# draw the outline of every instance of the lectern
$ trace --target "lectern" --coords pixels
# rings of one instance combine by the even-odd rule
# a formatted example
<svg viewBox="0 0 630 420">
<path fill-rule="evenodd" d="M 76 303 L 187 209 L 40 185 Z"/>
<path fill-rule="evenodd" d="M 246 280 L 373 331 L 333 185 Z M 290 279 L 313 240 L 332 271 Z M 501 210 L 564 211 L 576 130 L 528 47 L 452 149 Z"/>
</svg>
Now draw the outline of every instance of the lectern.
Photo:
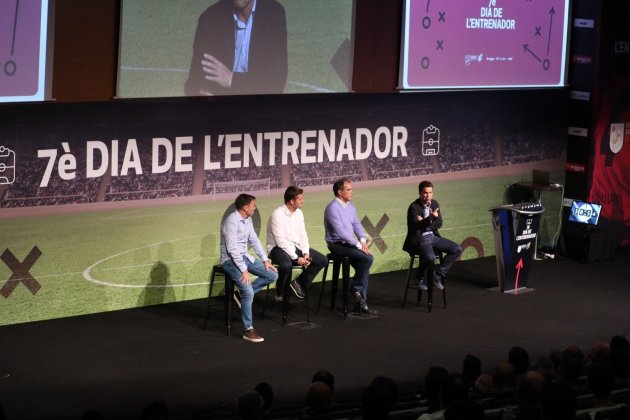
<svg viewBox="0 0 630 420">
<path fill-rule="evenodd" d="M 545 211 L 540 203 L 520 203 L 511 205 L 505 205 L 491 208 L 495 247 L 498 278 L 498 288 L 500 292 L 516 294 L 527 290 L 527 279 L 532 260 L 536 252 L 536 242 L 540 221 L 540 215 Z"/>
</svg>

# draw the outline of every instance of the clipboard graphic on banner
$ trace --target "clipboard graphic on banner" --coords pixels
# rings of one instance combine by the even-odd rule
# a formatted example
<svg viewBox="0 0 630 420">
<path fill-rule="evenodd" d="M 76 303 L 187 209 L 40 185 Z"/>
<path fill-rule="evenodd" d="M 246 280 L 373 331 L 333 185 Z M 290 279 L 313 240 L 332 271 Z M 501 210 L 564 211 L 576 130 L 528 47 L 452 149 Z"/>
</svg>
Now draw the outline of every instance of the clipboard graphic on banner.
<svg viewBox="0 0 630 420">
<path fill-rule="evenodd" d="M 440 131 L 436 126 L 430 125 L 424 129 L 422 133 L 422 154 L 425 156 L 431 156 L 439 154 Z"/>
<path fill-rule="evenodd" d="M 13 150 L 11 150 L 4 146 L 0 146 L 0 185 L 4 185 L 11 184 L 15 181 L 15 154 Z"/>
</svg>

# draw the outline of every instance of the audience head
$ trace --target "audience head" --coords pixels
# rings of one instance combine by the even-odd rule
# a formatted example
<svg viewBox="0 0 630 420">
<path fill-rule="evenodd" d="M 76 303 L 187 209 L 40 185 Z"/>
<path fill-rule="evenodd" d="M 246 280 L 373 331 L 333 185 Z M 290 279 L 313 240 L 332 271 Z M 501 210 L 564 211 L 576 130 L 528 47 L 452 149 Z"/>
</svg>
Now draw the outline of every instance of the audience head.
<svg viewBox="0 0 630 420">
<path fill-rule="evenodd" d="M 321 382 L 313 382 L 310 386 L 307 393 L 306 398 L 306 402 L 309 409 L 310 413 L 318 413 L 325 412 L 329 407 L 332 397 L 332 393 L 329 387 L 325 383 Z"/>
<path fill-rule="evenodd" d="M 625 378 L 630 377 L 630 343 L 624 336 L 616 335 L 610 340 L 610 352 L 612 369 L 617 378 Z"/>
<path fill-rule="evenodd" d="M 473 392 L 476 398 L 489 398 L 495 395 L 493 376 L 490 374 L 481 374 L 477 379 L 474 385 Z"/>
<path fill-rule="evenodd" d="M 445 408 L 455 401 L 460 401 L 468 398 L 470 389 L 466 378 L 463 374 L 457 373 L 453 373 L 448 376 L 441 389 L 440 396 L 441 408 Z"/>
<path fill-rule="evenodd" d="M 611 337 L 610 346 L 610 350 L 612 351 L 616 351 L 624 353 L 629 353 L 630 351 L 630 343 L 625 337 L 618 335 Z"/>
<path fill-rule="evenodd" d="M 334 393 L 335 388 L 334 381 L 334 377 L 332 373 L 326 370 L 318 370 L 313 376 L 311 382 L 322 382 L 329 386 L 331 393 Z"/>
<path fill-rule="evenodd" d="M 363 391 L 363 419 L 376 420 L 387 419 L 392 406 L 396 403 L 398 395 L 398 387 L 392 379 L 381 376 L 375 378 L 369 386 Z"/>
<path fill-rule="evenodd" d="M 442 387 L 447 380 L 449 376 L 448 372 L 444 367 L 432 366 L 428 370 L 425 376 L 424 396 L 428 402 L 428 408 L 429 412 L 435 411 L 439 409 L 439 398 Z"/>
<path fill-rule="evenodd" d="M 259 393 L 263 400 L 263 411 L 267 411 L 271 407 L 273 403 L 274 395 L 273 390 L 270 384 L 265 382 L 257 384 L 254 390 Z"/>
<path fill-rule="evenodd" d="M 481 360 L 477 357 L 471 354 L 467 354 L 464 359 L 463 364 L 462 373 L 467 379 L 471 385 L 475 383 L 481 373 Z"/>
<path fill-rule="evenodd" d="M 583 353 L 577 346 L 573 345 L 565 349 L 562 353 L 560 364 L 558 370 L 558 375 L 562 381 L 572 384 L 576 384 L 583 369 Z"/>
<path fill-rule="evenodd" d="M 237 400 L 237 409 L 241 420 L 258 420 L 262 418 L 262 412 L 264 404 L 263 398 L 257 391 L 249 390 L 240 395 Z"/>
<path fill-rule="evenodd" d="M 484 411 L 481 405 L 476 401 L 469 399 L 454 402 L 444 411 L 444 420 L 484 420 Z"/>
<path fill-rule="evenodd" d="M 512 364 L 508 362 L 502 362 L 497 365 L 494 373 L 493 380 L 496 394 L 503 394 L 510 393 L 514 392 L 516 384 L 516 379 L 515 370 Z"/>
<path fill-rule="evenodd" d="M 545 377 L 537 371 L 529 370 L 519 377 L 516 395 L 519 407 L 524 408 L 535 408 L 540 409 L 542 401 L 542 396 L 543 388 L 546 382 Z"/>
<path fill-rule="evenodd" d="M 528 352 L 522 347 L 518 346 L 515 346 L 510 349 L 508 358 L 509 362 L 514 367 L 516 375 L 520 375 L 524 373 L 529 369 L 529 365 L 530 361 Z"/>
<path fill-rule="evenodd" d="M 542 398 L 543 420 L 571 420 L 575 417 L 577 405 L 577 396 L 573 387 L 569 384 L 562 382 L 552 382 L 544 385 Z"/>
</svg>

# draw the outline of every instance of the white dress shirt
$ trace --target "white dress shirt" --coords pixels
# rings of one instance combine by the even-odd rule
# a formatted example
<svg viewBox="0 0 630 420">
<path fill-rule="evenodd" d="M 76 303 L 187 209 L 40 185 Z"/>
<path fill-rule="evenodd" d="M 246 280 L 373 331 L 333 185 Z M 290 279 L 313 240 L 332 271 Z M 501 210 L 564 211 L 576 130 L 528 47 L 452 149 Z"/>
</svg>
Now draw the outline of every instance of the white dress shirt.
<svg viewBox="0 0 630 420">
<path fill-rule="evenodd" d="M 269 253 L 276 245 L 286 252 L 292 260 L 296 260 L 298 256 L 296 252 L 296 248 L 300 249 L 303 253 L 309 253 L 310 247 L 305 226 L 303 213 L 301 209 L 297 209 L 292 213 L 286 205 L 282 205 L 274 210 L 271 215 L 267 227 L 267 249 Z"/>
</svg>

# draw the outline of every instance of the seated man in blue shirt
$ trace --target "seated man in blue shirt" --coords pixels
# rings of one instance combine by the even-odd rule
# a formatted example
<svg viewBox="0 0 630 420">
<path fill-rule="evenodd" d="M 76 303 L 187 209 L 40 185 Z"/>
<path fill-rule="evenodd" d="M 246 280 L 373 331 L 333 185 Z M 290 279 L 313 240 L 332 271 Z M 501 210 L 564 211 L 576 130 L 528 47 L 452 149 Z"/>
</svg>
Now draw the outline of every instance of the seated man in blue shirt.
<svg viewBox="0 0 630 420">
<path fill-rule="evenodd" d="M 355 275 L 352 283 L 357 309 L 368 314 L 378 315 L 377 311 L 369 308 L 367 304 L 367 295 L 369 275 L 369 270 L 373 262 L 373 257 L 368 248 L 366 237 L 357 216 L 357 210 L 351 202 L 352 196 L 352 185 L 349 179 L 340 179 L 333 184 L 333 191 L 336 197 L 326 206 L 324 217 L 325 237 L 329 250 L 335 254 L 348 257 L 351 265 L 355 270 Z"/>
<path fill-rule="evenodd" d="M 235 201 L 235 211 L 226 218 L 221 228 L 220 254 L 222 267 L 239 290 L 241 311 L 244 328 L 243 339 L 252 342 L 261 342 L 265 340 L 255 332 L 252 323 L 252 306 L 254 294 L 262 289 L 267 285 L 277 280 L 278 276 L 275 268 L 268 259 L 260 241 L 253 228 L 252 217 L 256 209 L 255 197 L 247 194 L 240 194 Z M 248 254 L 247 249 L 249 243 L 261 260 L 258 260 Z M 258 277 L 253 282 L 250 273 Z"/>
</svg>

